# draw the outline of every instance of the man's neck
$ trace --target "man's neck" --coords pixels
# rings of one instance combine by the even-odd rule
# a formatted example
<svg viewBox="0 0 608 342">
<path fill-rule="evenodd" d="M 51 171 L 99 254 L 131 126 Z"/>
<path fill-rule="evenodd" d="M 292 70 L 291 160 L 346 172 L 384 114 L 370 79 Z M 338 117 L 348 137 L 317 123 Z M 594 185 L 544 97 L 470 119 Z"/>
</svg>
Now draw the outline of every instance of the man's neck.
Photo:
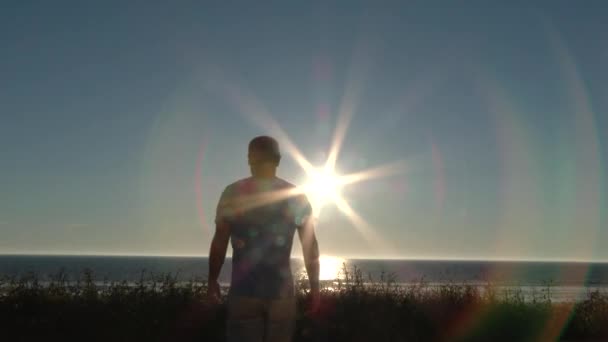
<svg viewBox="0 0 608 342">
<path fill-rule="evenodd" d="M 254 172 L 252 172 L 252 176 L 257 179 L 271 179 L 276 178 L 276 170 L 258 170 Z"/>
<path fill-rule="evenodd" d="M 257 167 L 252 167 L 251 169 L 251 173 L 254 178 L 261 179 L 272 179 L 276 177 L 276 173 L 277 169 L 276 167 L 264 164 Z"/>
</svg>

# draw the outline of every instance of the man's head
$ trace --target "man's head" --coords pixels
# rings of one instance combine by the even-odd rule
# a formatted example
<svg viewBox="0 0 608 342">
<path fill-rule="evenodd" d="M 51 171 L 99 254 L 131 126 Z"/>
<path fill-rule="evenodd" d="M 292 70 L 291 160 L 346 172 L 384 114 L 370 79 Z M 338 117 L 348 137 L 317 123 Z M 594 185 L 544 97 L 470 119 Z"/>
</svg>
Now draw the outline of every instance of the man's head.
<svg viewBox="0 0 608 342">
<path fill-rule="evenodd" d="M 276 169 L 280 162 L 281 157 L 278 143 L 274 138 L 267 136 L 258 136 L 250 141 L 248 149 L 248 160 L 252 175 L 257 176 L 274 176 L 276 172 Z"/>
</svg>

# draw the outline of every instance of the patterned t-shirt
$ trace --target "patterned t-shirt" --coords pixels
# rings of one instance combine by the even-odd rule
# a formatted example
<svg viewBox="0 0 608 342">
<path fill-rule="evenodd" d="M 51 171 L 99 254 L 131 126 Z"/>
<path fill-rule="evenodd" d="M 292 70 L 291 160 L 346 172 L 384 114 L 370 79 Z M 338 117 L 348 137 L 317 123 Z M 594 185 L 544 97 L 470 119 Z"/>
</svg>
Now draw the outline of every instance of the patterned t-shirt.
<svg viewBox="0 0 608 342">
<path fill-rule="evenodd" d="M 311 215 L 311 207 L 305 195 L 295 193 L 295 186 L 279 178 L 266 179 L 250 177 L 236 182 L 228 186 L 222 194 L 217 209 L 216 224 L 224 223 L 229 225 L 231 233 L 231 244 L 233 249 L 232 264 L 232 281 L 229 295 L 254 297 L 272 299 L 294 296 L 293 280 L 290 265 L 290 256 L 295 230 L 304 225 Z"/>
</svg>

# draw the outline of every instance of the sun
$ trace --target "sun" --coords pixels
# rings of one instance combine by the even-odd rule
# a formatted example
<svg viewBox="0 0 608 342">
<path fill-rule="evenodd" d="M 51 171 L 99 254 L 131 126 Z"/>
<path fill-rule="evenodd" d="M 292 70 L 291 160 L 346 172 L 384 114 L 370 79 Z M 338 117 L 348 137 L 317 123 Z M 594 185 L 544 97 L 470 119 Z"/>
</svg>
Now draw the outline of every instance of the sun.
<svg viewBox="0 0 608 342">
<path fill-rule="evenodd" d="M 309 171 L 307 175 L 307 181 L 303 187 L 306 194 L 314 209 L 319 210 L 327 204 L 336 202 L 340 197 L 340 193 L 342 185 L 341 178 L 335 171 L 325 167 L 321 168 L 315 168 Z"/>
</svg>

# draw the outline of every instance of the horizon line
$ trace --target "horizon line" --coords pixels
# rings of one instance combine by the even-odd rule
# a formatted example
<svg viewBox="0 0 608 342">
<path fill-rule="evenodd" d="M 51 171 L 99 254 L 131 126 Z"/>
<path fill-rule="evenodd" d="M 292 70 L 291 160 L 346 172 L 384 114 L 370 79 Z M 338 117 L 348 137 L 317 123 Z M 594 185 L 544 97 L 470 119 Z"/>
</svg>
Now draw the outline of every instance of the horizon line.
<svg viewBox="0 0 608 342">
<path fill-rule="evenodd" d="M 366 256 L 342 256 L 327 254 L 322 254 L 321 257 L 333 257 L 348 260 L 375 260 L 398 261 L 461 261 L 465 262 L 469 261 L 484 262 L 545 262 L 568 263 L 608 263 L 608 260 L 592 260 L 574 259 L 552 258 L 540 258 L 536 259 L 526 258 L 495 258 L 473 257 L 416 257 L 406 256 L 400 257 L 388 256 L 384 257 Z M 32 253 L 6 253 L 0 252 L 0 256 L 61 256 L 76 257 L 80 256 L 85 257 L 150 257 L 173 258 L 207 258 L 210 256 L 203 254 L 153 254 L 115 253 L 101 253 L 97 252 L 81 253 L 36 252 Z M 292 259 L 302 259 L 302 257 L 297 257 L 291 256 Z M 231 258 L 232 256 L 227 255 L 226 258 Z"/>
</svg>

